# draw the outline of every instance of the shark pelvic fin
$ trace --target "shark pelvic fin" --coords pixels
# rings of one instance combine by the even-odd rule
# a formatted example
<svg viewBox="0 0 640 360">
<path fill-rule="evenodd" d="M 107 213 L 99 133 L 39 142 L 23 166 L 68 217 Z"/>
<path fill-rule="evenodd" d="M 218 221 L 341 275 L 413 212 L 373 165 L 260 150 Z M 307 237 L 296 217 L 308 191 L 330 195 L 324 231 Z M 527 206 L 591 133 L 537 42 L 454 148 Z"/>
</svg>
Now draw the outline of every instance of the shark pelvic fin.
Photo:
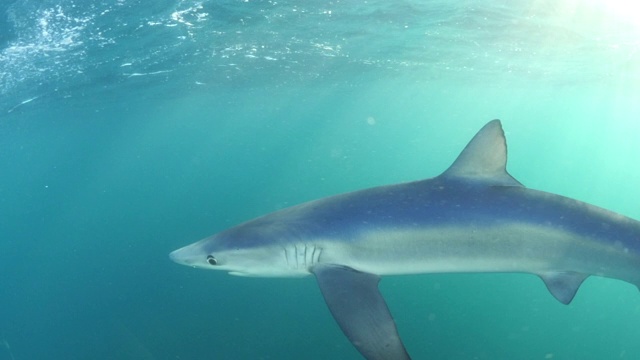
<svg viewBox="0 0 640 360">
<path fill-rule="evenodd" d="M 316 278 L 322 293 L 331 313 L 346 336 L 362 355 L 369 360 L 411 360 L 398 334 L 395 323 L 383 298 L 378 289 L 379 276 L 372 274 L 357 271 L 351 268 L 337 265 L 323 265 L 316 265 L 312 270 Z"/>
<path fill-rule="evenodd" d="M 491 185 L 514 186 L 523 186 L 506 171 L 507 153 L 506 139 L 501 124 L 499 120 L 492 120 L 483 127 L 472 139 L 454 162 L 441 176 L 445 177 L 460 178 L 465 178 L 489 183 Z"/>
<path fill-rule="evenodd" d="M 565 305 L 570 303 L 573 299 L 579 288 L 583 282 L 589 275 L 575 272 L 547 272 L 549 273 L 539 274 L 539 275 L 552 295 L 559 301 Z"/>
</svg>

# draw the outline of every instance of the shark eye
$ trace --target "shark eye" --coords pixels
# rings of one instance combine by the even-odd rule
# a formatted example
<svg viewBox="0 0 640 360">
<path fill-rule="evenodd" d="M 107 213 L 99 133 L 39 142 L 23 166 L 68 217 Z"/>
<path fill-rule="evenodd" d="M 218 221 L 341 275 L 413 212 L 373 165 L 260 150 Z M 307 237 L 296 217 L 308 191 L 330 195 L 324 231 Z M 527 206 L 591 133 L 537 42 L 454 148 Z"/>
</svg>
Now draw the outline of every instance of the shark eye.
<svg viewBox="0 0 640 360">
<path fill-rule="evenodd" d="M 218 262 L 215 258 L 214 256 L 210 255 L 208 255 L 207 258 L 207 262 L 211 265 L 217 265 L 218 263 Z"/>
</svg>

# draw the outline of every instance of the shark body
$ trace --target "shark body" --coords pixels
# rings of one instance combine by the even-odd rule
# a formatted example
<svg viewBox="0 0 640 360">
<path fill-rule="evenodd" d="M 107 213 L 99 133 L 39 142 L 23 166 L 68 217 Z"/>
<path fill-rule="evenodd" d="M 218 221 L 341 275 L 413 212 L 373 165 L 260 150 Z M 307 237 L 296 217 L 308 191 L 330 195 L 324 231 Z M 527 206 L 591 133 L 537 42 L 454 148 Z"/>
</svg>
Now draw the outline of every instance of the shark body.
<svg viewBox="0 0 640 360">
<path fill-rule="evenodd" d="M 500 121 L 494 120 L 485 125 L 468 144 L 450 168 L 435 178 L 408 183 L 377 187 L 325 198 L 284 209 L 249 221 L 172 252 L 169 257 L 176 262 L 195 267 L 228 271 L 233 275 L 256 276 L 315 276 L 329 309 L 344 333 L 365 358 L 371 360 L 395 360 L 410 359 L 397 332 L 396 326 L 377 285 L 382 275 L 455 272 L 521 272 L 539 275 L 553 296 L 564 304 L 570 303 L 581 284 L 589 275 L 611 277 L 640 286 L 640 222 L 604 209 L 562 196 L 526 188 L 506 172 L 507 148 Z"/>
</svg>

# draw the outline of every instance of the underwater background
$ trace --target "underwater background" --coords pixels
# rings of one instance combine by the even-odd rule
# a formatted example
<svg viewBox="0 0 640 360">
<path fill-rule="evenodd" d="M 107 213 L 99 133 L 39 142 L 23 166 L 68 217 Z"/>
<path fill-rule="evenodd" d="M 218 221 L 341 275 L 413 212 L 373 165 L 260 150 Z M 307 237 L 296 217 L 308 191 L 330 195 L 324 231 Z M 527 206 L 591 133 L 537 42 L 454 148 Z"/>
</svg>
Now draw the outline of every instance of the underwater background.
<svg viewBox="0 0 640 360">
<path fill-rule="evenodd" d="M 373 186 L 433 177 L 445 170 L 480 127 L 493 118 L 501 118 L 507 136 L 510 173 L 528 187 L 570 196 L 640 220 L 640 29 L 635 2 L 622 0 L 457 1 L 381 0 L 355 1 L 223 0 L 1 0 L 0 5 L 0 360 L 62 359 L 361 359 L 331 317 L 314 279 L 245 278 L 180 266 L 169 261 L 168 252 L 250 218 L 311 199 Z M 413 359 L 640 359 L 640 293 L 635 286 L 617 280 L 589 277 L 569 307 L 554 300 L 538 277 L 527 274 L 430 274 L 386 277 L 379 284 Z"/>
</svg>

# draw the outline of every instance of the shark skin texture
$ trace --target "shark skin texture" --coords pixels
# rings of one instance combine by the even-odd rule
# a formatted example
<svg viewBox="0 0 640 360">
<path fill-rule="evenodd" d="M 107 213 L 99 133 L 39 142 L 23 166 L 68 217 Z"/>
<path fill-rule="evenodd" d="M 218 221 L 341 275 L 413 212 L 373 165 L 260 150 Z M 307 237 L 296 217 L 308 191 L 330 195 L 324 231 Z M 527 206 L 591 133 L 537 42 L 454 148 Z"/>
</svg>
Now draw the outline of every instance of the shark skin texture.
<svg viewBox="0 0 640 360">
<path fill-rule="evenodd" d="M 249 221 L 172 252 L 169 258 L 178 263 L 198 268 L 227 271 L 234 276 L 283 277 L 315 276 L 328 308 L 341 329 L 357 350 L 368 360 L 400 360 L 411 359 L 398 334 L 395 322 L 378 288 L 381 275 L 435 273 L 514 272 L 535 274 L 541 278 L 552 296 L 565 305 L 570 303 L 584 280 L 592 275 L 619 279 L 638 286 L 640 282 L 640 221 L 573 199 L 524 187 L 506 171 L 507 151 L 505 136 L 499 120 L 492 120 L 477 133 L 450 167 L 439 176 L 426 180 L 377 187 L 324 198 L 277 211 Z"/>
</svg>

